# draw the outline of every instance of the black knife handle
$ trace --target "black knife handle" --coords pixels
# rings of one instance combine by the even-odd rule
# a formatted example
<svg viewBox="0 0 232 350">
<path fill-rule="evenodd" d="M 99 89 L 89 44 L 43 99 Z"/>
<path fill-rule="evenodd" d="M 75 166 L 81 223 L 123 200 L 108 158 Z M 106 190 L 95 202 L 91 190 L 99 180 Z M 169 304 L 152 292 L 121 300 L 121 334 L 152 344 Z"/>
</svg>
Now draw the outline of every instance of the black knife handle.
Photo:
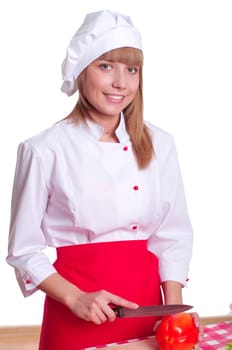
<svg viewBox="0 0 232 350">
<path fill-rule="evenodd" d="M 123 308 L 121 306 L 117 306 L 117 305 L 112 304 L 110 305 L 112 309 L 115 313 L 116 317 L 121 318 L 125 317 L 124 316 L 123 312 Z"/>
</svg>

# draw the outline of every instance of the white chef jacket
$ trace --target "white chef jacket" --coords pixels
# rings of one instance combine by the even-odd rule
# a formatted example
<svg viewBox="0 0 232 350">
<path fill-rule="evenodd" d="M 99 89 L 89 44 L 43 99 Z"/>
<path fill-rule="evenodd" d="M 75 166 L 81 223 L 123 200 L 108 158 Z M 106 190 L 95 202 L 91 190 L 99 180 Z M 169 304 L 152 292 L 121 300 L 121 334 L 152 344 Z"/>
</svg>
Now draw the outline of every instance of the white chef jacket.
<svg viewBox="0 0 232 350">
<path fill-rule="evenodd" d="M 151 132 L 156 155 L 147 169 L 139 170 L 133 154 L 132 147 L 125 125 L 123 114 L 116 132 L 119 143 L 99 142 L 103 128 L 89 119 L 86 125 L 82 123 L 78 124 L 68 119 L 60 121 L 48 129 L 19 144 L 12 197 L 12 205 L 7 262 L 14 267 L 18 281 L 24 296 L 28 296 L 37 290 L 37 285 L 56 271 L 48 257 L 43 250 L 48 246 L 55 247 L 97 242 L 148 239 L 148 249 L 158 256 L 159 260 L 161 281 L 172 280 L 185 284 L 192 252 L 192 227 L 188 215 L 183 185 L 177 157 L 176 149 L 172 135 L 149 123 L 147 124 Z"/>
</svg>

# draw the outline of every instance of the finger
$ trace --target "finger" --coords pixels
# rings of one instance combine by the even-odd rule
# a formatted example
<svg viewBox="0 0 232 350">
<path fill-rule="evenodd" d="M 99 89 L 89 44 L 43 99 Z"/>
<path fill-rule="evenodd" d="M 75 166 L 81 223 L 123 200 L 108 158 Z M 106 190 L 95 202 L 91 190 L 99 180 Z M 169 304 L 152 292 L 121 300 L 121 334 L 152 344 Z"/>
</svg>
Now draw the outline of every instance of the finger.
<svg viewBox="0 0 232 350">
<path fill-rule="evenodd" d="M 96 312 L 96 316 L 99 321 L 98 325 L 99 324 L 101 324 L 107 321 L 108 317 L 107 316 L 102 310 L 99 310 Z"/>
<path fill-rule="evenodd" d="M 105 322 L 107 319 L 106 315 L 104 315 L 104 313 L 99 310 L 98 311 L 92 312 L 91 313 L 88 318 L 88 321 L 91 321 L 96 324 L 99 325 Z"/>
<path fill-rule="evenodd" d="M 116 304 L 114 305 L 125 307 L 131 309 L 136 309 L 140 306 L 139 305 L 135 303 L 120 297 L 112 295 L 112 296 L 109 301 L 109 303 Z"/>
<path fill-rule="evenodd" d="M 204 328 L 200 321 L 200 319 L 198 313 L 195 312 L 193 313 L 192 314 L 195 326 L 197 327 L 199 331 L 199 335 L 198 337 L 199 343 L 203 340 L 204 330 Z"/>
<path fill-rule="evenodd" d="M 102 306 L 94 305 L 93 307 L 92 305 L 91 315 L 91 317 L 90 315 L 92 321 L 97 324 L 101 324 L 105 322 L 107 320 L 107 316 L 104 311 Z"/>
<path fill-rule="evenodd" d="M 116 318 L 116 314 L 113 309 L 114 308 L 112 308 L 107 304 L 102 310 L 105 315 L 110 322 L 113 322 Z"/>
<path fill-rule="evenodd" d="M 156 322 L 153 328 L 153 331 L 156 332 L 158 327 L 159 327 L 159 326 L 161 322 L 161 320 L 160 320 L 156 321 Z"/>
<path fill-rule="evenodd" d="M 193 312 L 192 315 L 194 322 L 197 328 L 198 327 L 200 326 L 200 322 L 199 315 L 195 312 Z"/>
</svg>

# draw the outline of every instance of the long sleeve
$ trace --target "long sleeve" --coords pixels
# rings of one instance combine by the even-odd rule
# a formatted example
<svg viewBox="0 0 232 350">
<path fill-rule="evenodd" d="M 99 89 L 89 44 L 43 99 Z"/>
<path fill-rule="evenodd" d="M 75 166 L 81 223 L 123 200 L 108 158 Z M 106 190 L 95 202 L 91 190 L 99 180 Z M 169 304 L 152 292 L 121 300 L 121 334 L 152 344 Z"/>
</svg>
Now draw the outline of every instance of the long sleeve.
<svg viewBox="0 0 232 350">
<path fill-rule="evenodd" d="M 29 295 L 35 291 L 37 285 L 43 280 L 55 271 L 47 256 L 42 251 L 46 246 L 46 241 L 41 228 L 42 221 L 47 204 L 48 198 L 48 189 L 45 180 L 45 173 L 39 157 L 28 143 L 23 143 L 19 145 L 12 197 L 10 230 L 9 239 L 9 250 L 7 260 L 9 264 L 15 267 L 16 276 L 24 296 Z"/>
<path fill-rule="evenodd" d="M 192 253 L 193 235 L 192 226 L 189 217 L 186 202 L 184 188 L 177 155 L 176 148 L 173 138 L 169 138 L 166 143 L 163 143 L 162 158 L 157 153 L 157 160 L 159 171 L 159 180 L 160 210 L 161 219 L 155 233 L 149 238 L 149 249 L 159 257 L 160 271 L 161 281 L 172 280 L 177 281 L 185 285 Z"/>
</svg>

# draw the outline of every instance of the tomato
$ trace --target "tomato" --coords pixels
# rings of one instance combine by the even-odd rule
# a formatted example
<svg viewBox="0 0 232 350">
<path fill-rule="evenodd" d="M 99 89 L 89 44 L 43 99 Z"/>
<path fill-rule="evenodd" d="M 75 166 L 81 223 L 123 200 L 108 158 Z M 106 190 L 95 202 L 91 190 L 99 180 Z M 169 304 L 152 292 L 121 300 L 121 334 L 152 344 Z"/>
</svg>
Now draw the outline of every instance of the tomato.
<svg viewBox="0 0 232 350">
<path fill-rule="evenodd" d="M 198 342 L 198 335 L 199 331 L 194 322 L 192 315 L 189 313 L 179 313 L 163 317 L 156 331 L 156 340 L 159 345 L 161 350 L 191 350 Z"/>
</svg>

